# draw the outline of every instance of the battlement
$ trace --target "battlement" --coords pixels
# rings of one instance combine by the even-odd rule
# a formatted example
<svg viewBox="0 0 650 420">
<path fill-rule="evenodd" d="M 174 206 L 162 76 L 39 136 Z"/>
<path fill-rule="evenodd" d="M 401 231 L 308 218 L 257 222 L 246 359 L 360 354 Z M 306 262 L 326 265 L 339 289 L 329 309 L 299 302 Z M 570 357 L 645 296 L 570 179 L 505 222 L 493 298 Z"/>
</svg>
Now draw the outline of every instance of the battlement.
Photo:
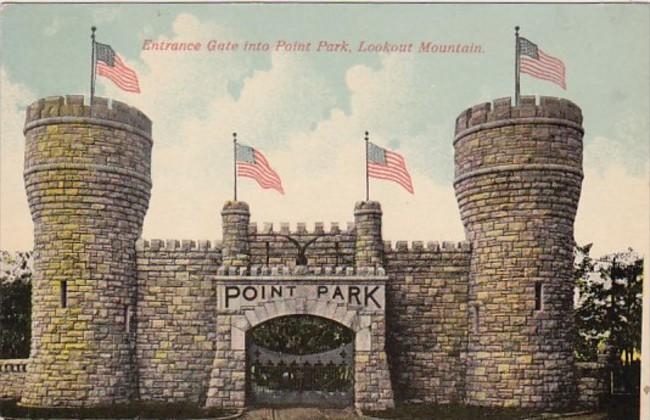
<svg viewBox="0 0 650 420">
<path fill-rule="evenodd" d="M 109 121 L 119 123 L 134 127 L 144 132 L 150 139 L 152 122 L 143 112 L 122 102 L 102 97 L 94 97 L 92 108 L 85 101 L 89 100 L 82 95 L 67 95 L 65 96 L 53 96 L 40 99 L 28 106 L 26 112 L 25 131 L 32 127 L 36 121 L 44 119 L 72 117 L 82 117 Z"/>
<path fill-rule="evenodd" d="M 348 222 L 344 231 L 338 222 L 331 222 L 328 230 L 326 230 L 323 222 L 315 222 L 312 229 L 307 229 L 307 224 L 303 222 L 299 222 L 294 225 L 295 227 L 292 229 L 290 224 L 285 222 L 280 223 L 279 230 L 275 230 L 273 222 L 264 222 L 260 230 L 257 223 L 254 222 L 249 224 L 249 235 L 270 235 L 275 234 L 291 236 L 320 235 L 355 234 L 355 224 L 352 222 Z"/>
<path fill-rule="evenodd" d="M 217 276 L 271 276 L 275 277 L 282 276 L 303 276 L 308 275 L 321 276 L 385 276 L 387 272 L 381 267 L 366 267 L 356 268 L 353 266 L 342 265 L 336 266 L 310 266 L 266 265 L 254 265 L 249 268 L 245 267 L 220 266 L 217 272 Z"/>
<path fill-rule="evenodd" d="M 148 240 L 140 239 L 136 243 L 136 250 L 139 251 L 221 251 L 222 247 L 222 242 L 217 240 L 213 241 L 205 240 L 181 240 L 169 239 L 165 240 L 157 239 Z"/>
<path fill-rule="evenodd" d="M 422 241 L 396 241 L 394 247 L 391 241 L 384 241 L 384 249 L 386 253 L 420 253 L 424 252 L 433 253 L 445 253 L 454 252 L 467 253 L 471 252 L 471 247 L 469 241 L 452 242 L 454 241 L 444 241 L 441 243 L 437 241 L 428 241 L 426 244 Z"/>
<path fill-rule="evenodd" d="M 455 127 L 456 141 L 464 135 L 463 131 L 485 123 L 515 119 L 530 118 L 548 118 L 563 119 L 574 123 L 579 127 L 582 123 L 582 113 L 580 108 L 572 102 L 563 98 L 540 96 L 538 104 L 536 96 L 521 96 L 519 106 L 512 106 L 511 97 L 505 97 L 494 100 L 492 103 L 488 102 L 476 105 L 465 110 L 457 117 Z"/>
</svg>

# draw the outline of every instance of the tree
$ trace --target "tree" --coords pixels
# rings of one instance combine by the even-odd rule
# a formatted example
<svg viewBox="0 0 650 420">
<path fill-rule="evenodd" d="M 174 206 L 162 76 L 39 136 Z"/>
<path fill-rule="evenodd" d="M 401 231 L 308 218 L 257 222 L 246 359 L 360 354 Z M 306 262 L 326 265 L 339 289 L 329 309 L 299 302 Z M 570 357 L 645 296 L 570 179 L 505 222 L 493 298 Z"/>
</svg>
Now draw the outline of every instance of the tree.
<svg viewBox="0 0 650 420">
<path fill-rule="evenodd" d="M 5 251 L 0 251 L 0 358 L 29 358 L 31 335 L 31 280 L 32 274 L 31 266 L 32 256 L 30 252 L 18 252 L 13 255 Z"/>
<path fill-rule="evenodd" d="M 609 344 L 616 360 L 623 359 L 627 364 L 631 363 L 635 352 L 640 350 L 641 345 L 642 291 L 643 259 L 631 249 L 607 255 L 594 261 L 589 256 L 591 245 L 576 248 L 575 274 L 577 282 L 577 293 L 575 317 L 577 330 L 576 339 L 576 352 L 579 360 L 596 360 L 598 344 L 605 341 Z"/>
<path fill-rule="evenodd" d="M 352 341 L 354 337 L 353 331 L 337 322 L 315 316 L 288 316 L 272 319 L 257 326 L 250 331 L 250 338 L 257 344 L 270 350 L 292 354 L 307 354 L 318 353 L 336 348 Z"/>
</svg>

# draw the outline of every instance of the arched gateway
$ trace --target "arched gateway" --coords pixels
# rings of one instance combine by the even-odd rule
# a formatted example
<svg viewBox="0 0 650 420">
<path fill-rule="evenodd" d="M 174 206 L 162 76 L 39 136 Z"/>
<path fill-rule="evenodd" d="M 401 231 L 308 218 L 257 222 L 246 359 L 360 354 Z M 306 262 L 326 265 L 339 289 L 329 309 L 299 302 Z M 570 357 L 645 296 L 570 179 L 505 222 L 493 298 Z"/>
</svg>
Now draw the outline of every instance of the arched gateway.
<svg viewBox="0 0 650 420">
<path fill-rule="evenodd" d="M 246 359 L 247 405 L 280 407 L 285 406 L 346 407 L 354 404 L 354 364 L 355 334 L 350 328 L 326 318 L 310 315 L 289 315 L 268 320 L 247 331 L 246 338 Z"/>
<path fill-rule="evenodd" d="M 300 267 L 269 271 L 242 270 L 226 276 L 224 269 L 217 278 L 217 347 L 208 394 L 207 406 L 243 407 L 247 399 L 246 392 L 246 334 L 249 329 L 272 319 L 290 315 L 312 315 L 336 321 L 354 331 L 354 403 L 359 408 L 381 405 L 388 408 L 393 403 L 391 386 L 385 349 L 385 283 L 387 278 L 382 269 L 369 269 L 359 272 L 352 269 L 337 273 L 314 270 L 309 272 Z"/>
<path fill-rule="evenodd" d="M 248 330 L 266 321 L 289 315 L 312 315 L 335 321 L 354 331 L 354 405 L 362 409 L 385 409 L 393 406 L 393 395 L 385 347 L 385 288 L 388 277 L 376 258 L 377 249 L 374 232 L 381 229 L 381 210 L 376 203 L 360 203 L 355 212 L 356 231 L 358 240 L 355 249 L 356 266 L 309 266 L 295 265 L 275 266 L 250 264 L 250 242 L 249 221 L 248 204 L 241 202 L 226 203 L 223 212 L 223 262 L 215 279 L 217 300 L 216 349 L 207 398 L 207 406 L 243 407 L 247 402 L 246 347 L 246 334 Z M 339 260 L 338 252 L 334 259 Z"/>
</svg>

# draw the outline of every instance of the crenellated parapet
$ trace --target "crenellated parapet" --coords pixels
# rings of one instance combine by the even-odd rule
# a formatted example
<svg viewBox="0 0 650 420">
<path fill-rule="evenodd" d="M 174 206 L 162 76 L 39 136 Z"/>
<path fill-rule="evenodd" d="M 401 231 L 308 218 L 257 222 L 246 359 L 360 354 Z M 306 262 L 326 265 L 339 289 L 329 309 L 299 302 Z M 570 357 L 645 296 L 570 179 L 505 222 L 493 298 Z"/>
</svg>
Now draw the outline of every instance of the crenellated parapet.
<svg viewBox="0 0 650 420">
<path fill-rule="evenodd" d="M 458 252 L 471 252 L 471 247 L 468 241 L 455 242 L 451 241 L 443 241 L 442 243 L 437 241 L 429 241 L 425 243 L 424 241 L 396 241 L 394 245 L 392 241 L 384 241 L 384 249 L 387 254 L 392 253 L 402 253 L 415 254 L 424 252 L 429 253 Z"/>
<path fill-rule="evenodd" d="M 149 240 L 139 239 L 136 243 L 136 250 L 139 251 L 221 251 L 222 247 L 222 242 L 219 240 L 209 241 L 211 240 L 184 240 L 168 239 L 164 240 L 160 239 L 153 239 Z"/>
<path fill-rule="evenodd" d="M 282 222 L 278 224 L 271 222 L 265 222 L 260 225 L 257 222 L 249 223 L 249 235 L 255 236 L 260 235 L 285 235 L 294 237 L 299 236 L 333 235 L 350 234 L 355 234 L 355 228 L 354 222 L 348 222 L 344 227 L 338 222 L 330 222 L 328 229 L 323 222 L 315 222 L 308 228 L 309 224 L 304 222 L 298 222 L 293 225 L 287 222 Z"/>
<path fill-rule="evenodd" d="M 136 108 L 119 101 L 101 97 L 94 97 L 92 108 L 89 104 L 89 100 L 82 95 L 68 95 L 64 96 L 53 96 L 40 99 L 28 106 L 26 111 L 25 132 L 37 125 L 50 124 L 54 122 L 77 123 L 92 123 L 126 129 L 130 131 L 140 131 L 148 137 L 150 141 L 152 122 L 146 115 Z"/>
<path fill-rule="evenodd" d="M 29 359 L 0 359 L 0 399 L 19 399 L 22 395 Z"/>
<path fill-rule="evenodd" d="M 339 266 L 322 265 L 310 266 L 274 265 L 271 266 L 263 265 L 264 266 L 254 265 L 249 268 L 242 267 L 224 266 L 219 267 L 216 275 L 221 276 L 240 277 L 244 278 L 248 276 L 253 277 L 276 277 L 288 278 L 295 277 L 304 278 L 305 276 L 326 278 L 335 276 L 338 277 L 364 277 L 385 276 L 387 272 L 381 267 L 370 266 L 370 267 Z"/>
<path fill-rule="evenodd" d="M 573 127 L 582 132 L 582 113 L 580 108 L 572 102 L 563 98 L 540 96 L 521 96 L 519 106 L 514 106 L 510 97 L 505 97 L 473 106 L 460 113 L 456 120 L 455 130 L 456 134 L 456 141 L 463 136 L 469 134 L 468 130 L 478 131 L 478 127 L 486 128 L 483 124 L 492 124 L 487 127 L 525 122 L 549 122 L 553 119 L 559 120 L 560 124 Z"/>
</svg>

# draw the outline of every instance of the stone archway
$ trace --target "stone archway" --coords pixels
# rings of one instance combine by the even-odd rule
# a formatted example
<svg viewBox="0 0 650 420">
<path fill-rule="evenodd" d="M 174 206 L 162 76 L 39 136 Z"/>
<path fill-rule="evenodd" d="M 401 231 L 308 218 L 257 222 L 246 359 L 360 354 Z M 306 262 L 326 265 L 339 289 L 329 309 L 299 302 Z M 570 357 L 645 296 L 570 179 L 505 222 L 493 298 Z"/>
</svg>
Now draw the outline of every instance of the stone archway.
<svg viewBox="0 0 650 420">
<path fill-rule="evenodd" d="M 268 407 L 306 407 L 343 408 L 352 406 L 354 402 L 354 374 L 355 334 L 349 327 L 323 317 L 303 314 L 283 316 L 272 318 L 248 329 L 246 336 L 246 405 Z"/>
<path fill-rule="evenodd" d="M 278 317 L 293 315 L 314 315 L 337 322 L 349 328 L 355 333 L 354 376 L 354 403 L 357 408 L 369 410 L 382 410 L 393 406 L 393 397 L 385 349 L 385 276 L 300 276 L 256 277 L 240 275 L 236 276 L 220 276 L 216 278 L 217 298 L 217 342 L 206 405 L 233 408 L 245 407 L 246 400 L 246 332 L 261 323 Z"/>
<path fill-rule="evenodd" d="M 298 299 L 287 299 L 287 300 L 268 302 L 258 305 L 251 309 L 245 310 L 242 316 L 235 316 L 231 321 L 232 328 L 231 333 L 231 340 L 234 348 L 244 349 L 245 343 L 245 335 L 248 330 L 260 324 L 275 318 L 293 315 L 309 315 L 322 317 L 346 326 L 355 333 L 355 348 L 361 351 L 370 351 L 371 338 L 370 337 L 371 315 L 360 315 L 358 309 L 349 309 L 344 305 L 326 301 Z"/>
</svg>

